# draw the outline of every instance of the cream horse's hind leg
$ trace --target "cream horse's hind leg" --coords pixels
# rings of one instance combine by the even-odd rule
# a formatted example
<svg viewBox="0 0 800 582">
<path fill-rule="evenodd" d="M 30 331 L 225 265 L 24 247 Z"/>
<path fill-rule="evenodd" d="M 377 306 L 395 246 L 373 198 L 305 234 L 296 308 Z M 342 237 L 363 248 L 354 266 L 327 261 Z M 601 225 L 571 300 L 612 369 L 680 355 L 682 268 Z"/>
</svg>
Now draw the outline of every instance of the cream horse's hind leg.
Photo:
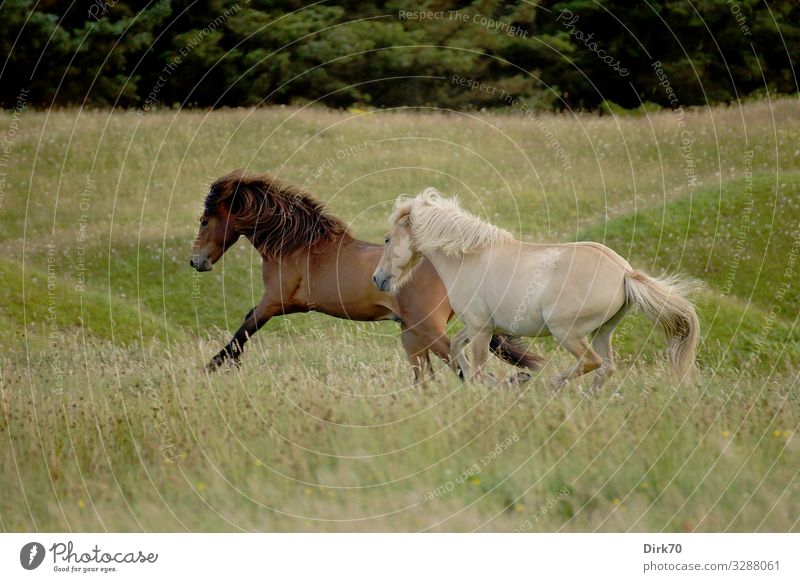
<svg viewBox="0 0 800 582">
<path fill-rule="evenodd" d="M 562 338 L 556 337 L 560 344 L 577 358 L 576 364 L 571 368 L 560 373 L 552 380 L 555 387 L 562 387 L 567 381 L 585 374 L 601 367 L 603 360 L 601 357 L 589 344 L 586 337 L 573 335 Z"/>
<path fill-rule="evenodd" d="M 592 342 L 592 346 L 597 353 L 602 359 L 602 364 L 597 370 L 592 386 L 592 392 L 596 391 L 600 389 L 604 383 L 616 370 L 613 357 L 612 346 L 612 335 L 615 327 L 608 328 L 603 325 L 597 332 Z"/>
<path fill-rule="evenodd" d="M 623 307 L 610 319 L 598 329 L 593 339 L 592 346 L 602 359 L 602 365 L 597 371 L 592 387 L 593 392 L 600 389 L 604 383 L 616 371 L 612 348 L 612 337 L 614 331 L 629 310 L 629 305 L 623 305 Z"/>
</svg>

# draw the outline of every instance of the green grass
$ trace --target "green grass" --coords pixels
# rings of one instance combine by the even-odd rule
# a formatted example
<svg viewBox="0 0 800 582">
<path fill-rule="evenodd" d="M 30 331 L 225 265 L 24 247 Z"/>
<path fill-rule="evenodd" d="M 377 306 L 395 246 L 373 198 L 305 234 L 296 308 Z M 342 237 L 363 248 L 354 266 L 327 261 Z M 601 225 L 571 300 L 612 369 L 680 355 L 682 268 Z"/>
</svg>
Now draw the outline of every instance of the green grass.
<svg viewBox="0 0 800 582">
<path fill-rule="evenodd" d="M 800 360 L 800 336 L 797 332 L 797 316 L 800 311 L 800 291 L 796 284 L 800 254 L 800 174 L 788 173 L 775 185 L 774 177 L 758 176 L 751 181 L 736 180 L 728 182 L 718 189 L 701 191 L 689 197 L 583 229 L 575 239 L 601 241 L 629 258 L 634 267 L 653 272 L 683 272 L 703 281 L 708 287 L 699 304 L 705 331 L 701 360 L 708 364 L 740 366 L 762 364 L 767 367 Z M 632 343 L 641 344 L 642 336 L 635 336 Z M 781 315 L 773 320 L 769 315 L 774 311 Z"/>
<path fill-rule="evenodd" d="M 7 450 L 2 516 L 6 529 L 232 530 L 518 529 L 563 487 L 570 492 L 530 527 L 535 530 L 785 530 L 796 528 L 797 454 L 793 431 L 799 422 L 796 377 L 718 373 L 696 388 L 675 390 L 662 365 L 628 365 L 607 392 L 587 398 L 573 388 L 554 394 L 538 381 L 522 392 L 461 385 L 449 378 L 424 390 L 412 389 L 396 343 L 387 337 L 372 341 L 372 353 L 361 356 L 366 339 L 350 326 L 310 335 L 298 333 L 288 342 L 262 336 L 249 352 L 247 366 L 208 378 L 196 371 L 203 359 L 191 345 L 166 355 L 156 349 L 110 352 L 104 343 L 75 344 L 62 365 L 71 370 L 62 394 L 53 392 L 52 367 L 46 359 L 33 358 L 38 384 L 32 389 L 20 372 L 15 390 L 4 388 L 5 430 L 15 435 L 13 449 Z M 510 436 L 513 442 L 492 459 L 482 460 Z M 2 376 L 7 383 L 17 376 L 5 363 Z M 298 366 L 296 349 L 302 349 L 307 365 Z M 84 350 L 101 359 L 83 362 Z M 203 341 L 200 352 L 214 347 Z"/>
<path fill-rule="evenodd" d="M 773 176 L 762 175 L 754 178 L 751 185 L 742 180 L 729 181 L 717 189 L 704 190 L 692 196 L 586 228 L 578 237 L 602 241 L 623 253 L 637 258 L 643 269 L 687 272 L 703 280 L 725 295 L 733 295 L 767 310 L 779 298 L 787 313 L 800 311 L 800 289 L 790 285 L 779 295 L 780 283 L 791 283 L 798 275 L 796 264 L 792 269 L 792 261 L 796 261 L 800 244 L 800 174 L 788 173 L 781 176 L 780 184 L 776 184 Z"/>
<path fill-rule="evenodd" d="M 415 112 L 350 113 L 287 108 L 148 114 L 71 110 L 25 114 L 12 149 L 0 209 L 0 278 L 9 296 L 0 308 L 1 467 L 0 524 L 5 531 L 273 530 L 796 531 L 800 529 L 798 425 L 800 412 L 797 265 L 800 218 L 800 118 L 795 100 L 687 111 L 698 184 L 687 184 L 679 130 L 671 111 L 632 116 L 554 115 L 543 119 L 570 159 L 567 172 L 537 125 L 512 115 Z M 260 259 L 241 241 L 211 273 L 197 274 L 186 265 L 207 183 L 236 166 L 273 171 L 297 183 L 307 181 L 328 158 L 335 160 L 308 186 L 365 239 L 380 240 L 393 198 L 431 185 L 461 196 L 466 206 L 530 241 L 602 240 L 646 272 L 682 271 L 707 283 L 700 297 L 702 383 L 677 390 L 665 369 L 663 340 L 639 314 L 628 317 L 616 333 L 619 371 L 600 394 L 585 395 L 586 380 L 552 393 L 546 378 L 571 359 L 547 338 L 534 344 L 552 363 L 522 391 L 462 385 L 444 369 L 427 389 L 414 389 L 394 323 L 355 324 L 312 313 L 274 319 L 250 343 L 241 368 L 208 376 L 202 368 L 261 295 Z M 492 370 L 503 374 L 508 368 L 493 360 Z"/>
</svg>

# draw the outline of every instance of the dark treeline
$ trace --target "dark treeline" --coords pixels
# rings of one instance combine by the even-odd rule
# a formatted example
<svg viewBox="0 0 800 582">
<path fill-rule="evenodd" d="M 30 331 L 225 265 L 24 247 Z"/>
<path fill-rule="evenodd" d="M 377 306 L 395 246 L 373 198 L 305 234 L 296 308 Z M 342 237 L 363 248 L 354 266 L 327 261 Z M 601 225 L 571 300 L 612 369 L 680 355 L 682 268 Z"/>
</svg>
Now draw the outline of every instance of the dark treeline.
<svg viewBox="0 0 800 582">
<path fill-rule="evenodd" d="M 459 108 L 508 106 L 511 95 L 531 107 L 594 109 L 607 100 L 631 109 L 647 101 L 669 106 L 731 101 L 758 92 L 796 93 L 797 89 L 791 57 L 800 53 L 800 1 L 775 0 L 767 4 L 760 0 L 575 0 L 556 2 L 435 1 L 425 3 L 332 1 L 312 5 L 302 2 L 263 0 L 152 0 L 145 2 L 102 0 L 5 0 L 0 8 L 0 41 L 3 63 L 0 75 L 0 106 L 13 107 L 21 90 L 31 106 L 74 105 L 137 107 L 192 106 L 213 107 L 321 101 L 331 107 L 425 105 Z"/>
</svg>

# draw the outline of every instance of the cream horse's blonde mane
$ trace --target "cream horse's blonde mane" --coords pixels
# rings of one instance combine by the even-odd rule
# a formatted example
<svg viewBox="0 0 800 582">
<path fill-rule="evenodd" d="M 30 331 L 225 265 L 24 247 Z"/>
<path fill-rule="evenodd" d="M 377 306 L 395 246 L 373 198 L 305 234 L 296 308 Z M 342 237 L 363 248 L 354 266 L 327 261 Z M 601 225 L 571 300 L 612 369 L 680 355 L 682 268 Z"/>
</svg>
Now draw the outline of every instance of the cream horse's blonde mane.
<svg viewBox="0 0 800 582">
<path fill-rule="evenodd" d="M 422 253 L 430 251 L 439 251 L 449 256 L 472 253 L 496 245 L 502 244 L 513 240 L 512 234 L 485 221 L 461 208 L 457 197 L 445 198 L 436 188 L 428 188 L 413 198 L 402 196 L 398 199 L 390 219 L 390 224 L 394 227 L 402 218 L 408 217 L 412 238 L 417 250 Z"/>
</svg>

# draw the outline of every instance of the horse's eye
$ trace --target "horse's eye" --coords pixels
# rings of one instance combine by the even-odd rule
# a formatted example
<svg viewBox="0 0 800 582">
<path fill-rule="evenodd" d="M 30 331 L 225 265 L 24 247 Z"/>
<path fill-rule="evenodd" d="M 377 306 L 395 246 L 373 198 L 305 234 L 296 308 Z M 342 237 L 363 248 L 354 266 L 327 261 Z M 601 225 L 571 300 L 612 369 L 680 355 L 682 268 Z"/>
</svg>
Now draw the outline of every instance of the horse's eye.
<svg viewBox="0 0 800 582">
<path fill-rule="evenodd" d="M 384 244 L 387 245 L 391 242 L 390 241 L 389 237 L 385 237 L 384 240 Z"/>
<path fill-rule="evenodd" d="M 200 224 L 201 227 L 204 227 L 208 225 L 208 220 L 206 219 L 201 219 Z"/>
</svg>

